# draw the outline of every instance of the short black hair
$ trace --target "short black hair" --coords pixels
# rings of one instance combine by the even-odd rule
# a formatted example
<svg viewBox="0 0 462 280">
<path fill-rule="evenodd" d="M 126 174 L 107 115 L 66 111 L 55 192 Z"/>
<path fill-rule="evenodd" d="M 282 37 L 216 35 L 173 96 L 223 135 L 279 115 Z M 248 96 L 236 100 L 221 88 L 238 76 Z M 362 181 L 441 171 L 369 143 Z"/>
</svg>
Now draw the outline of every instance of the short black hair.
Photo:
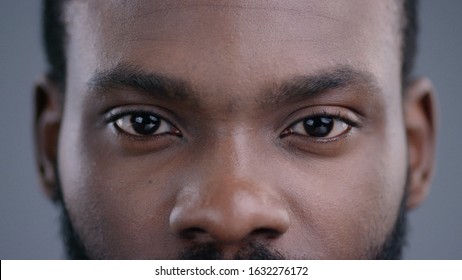
<svg viewBox="0 0 462 280">
<path fill-rule="evenodd" d="M 63 92 L 65 88 L 66 76 L 66 57 L 65 48 L 67 37 L 65 25 L 62 14 L 63 8 L 68 0 L 43 0 L 43 12 L 42 16 L 43 34 L 43 39 L 48 67 L 48 76 L 59 85 Z M 402 32 L 402 51 L 401 55 L 402 59 L 401 71 L 403 87 L 405 87 L 410 80 L 414 64 L 417 48 L 418 20 L 418 0 L 403 0 L 403 12 L 401 28 Z"/>
<path fill-rule="evenodd" d="M 50 78 L 60 86 L 63 91 L 65 87 L 66 73 L 66 58 L 65 49 L 67 37 L 64 20 L 62 15 L 63 7 L 68 0 L 44 0 L 42 7 L 42 34 L 47 64 L 47 73 Z"/>
</svg>

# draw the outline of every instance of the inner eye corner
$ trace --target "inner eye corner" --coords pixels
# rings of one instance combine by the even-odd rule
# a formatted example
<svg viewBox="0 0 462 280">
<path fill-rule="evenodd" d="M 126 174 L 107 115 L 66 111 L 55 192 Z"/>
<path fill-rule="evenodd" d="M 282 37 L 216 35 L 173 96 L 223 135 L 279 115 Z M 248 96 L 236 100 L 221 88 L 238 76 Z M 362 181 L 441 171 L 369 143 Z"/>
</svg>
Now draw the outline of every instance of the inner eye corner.
<svg viewBox="0 0 462 280">
<path fill-rule="evenodd" d="M 285 129 L 281 132 L 279 134 L 279 138 L 283 138 L 291 134 L 292 133 L 293 133 L 292 129 L 290 128 L 295 124 L 292 124 L 292 125 Z"/>
</svg>

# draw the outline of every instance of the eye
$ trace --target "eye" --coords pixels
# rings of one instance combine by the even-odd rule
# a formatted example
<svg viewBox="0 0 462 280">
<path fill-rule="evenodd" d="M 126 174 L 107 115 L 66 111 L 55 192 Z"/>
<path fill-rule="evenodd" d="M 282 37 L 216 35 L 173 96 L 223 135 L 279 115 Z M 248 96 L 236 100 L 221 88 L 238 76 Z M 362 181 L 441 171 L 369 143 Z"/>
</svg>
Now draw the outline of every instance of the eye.
<svg viewBox="0 0 462 280">
<path fill-rule="evenodd" d="M 167 134 L 181 135 L 180 131 L 175 127 L 167 121 L 156 115 L 151 113 L 145 112 L 135 112 L 133 113 L 125 114 L 118 118 L 114 121 L 114 125 L 119 129 L 128 134 L 135 136 L 145 136 Z"/>
<path fill-rule="evenodd" d="M 307 136 L 314 138 L 328 139 L 332 139 L 340 136 L 346 133 L 350 130 L 352 126 L 346 123 L 348 122 L 340 118 L 331 116 L 323 115 L 319 116 L 311 116 L 297 122 L 283 132 L 283 136 L 294 133 L 297 134 Z"/>
</svg>

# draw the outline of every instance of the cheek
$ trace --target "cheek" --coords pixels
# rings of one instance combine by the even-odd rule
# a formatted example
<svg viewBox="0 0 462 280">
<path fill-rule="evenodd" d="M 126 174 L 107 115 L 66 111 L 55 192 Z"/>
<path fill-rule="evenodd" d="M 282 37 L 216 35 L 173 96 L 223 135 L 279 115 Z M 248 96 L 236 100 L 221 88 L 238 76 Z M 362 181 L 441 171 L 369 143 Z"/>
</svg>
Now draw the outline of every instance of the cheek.
<svg viewBox="0 0 462 280">
<path fill-rule="evenodd" d="M 170 181 L 172 176 L 167 176 L 175 162 L 166 163 L 161 157 L 154 161 L 150 156 L 142 157 L 129 157 L 125 156 L 112 147 L 110 141 L 105 143 L 104 138 L 86 131 L 76 122 L 64 124 L 60 144 L 60 153 L 59 163 L 64 199 L 75 228 L 92 258 L 159 258 L 160 254 L 164 258 L 174 257 L 162 253 L 162 246 L 169 237 L 168 219 L 173 203 L 175 188 Z"/>
<path fill-rule="evenodd" d="M 372 258 L 367 254 L 380 248 L 393 227 L 395 222 L 403 195 L 406 177 L 406 154 L 404 137 L 402 133 L 395 134 L 395 136 L 387 138 L 378 136 L 365 137 L 350 151 L 338 158 L 334 159 L 304 160 L 304 162 L 288 163 L 286 170 L 297 187 L 287 188 L 286 197 L 294 207 L 294 216 L 297 222 L 298 233 L 303 241 L 309 244 L 315 244 L 314 248 L 320 257 L 333 259 L 342 258 Z"/>
</svg>

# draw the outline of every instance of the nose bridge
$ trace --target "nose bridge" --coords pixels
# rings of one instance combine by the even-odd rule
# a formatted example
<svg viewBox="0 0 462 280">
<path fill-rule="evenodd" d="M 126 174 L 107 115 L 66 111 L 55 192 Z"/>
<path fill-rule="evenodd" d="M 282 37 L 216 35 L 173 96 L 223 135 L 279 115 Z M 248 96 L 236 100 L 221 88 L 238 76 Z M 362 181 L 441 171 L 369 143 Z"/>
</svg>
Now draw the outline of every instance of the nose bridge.
<svg viewBox="0 0 462 280">
<path fill-rule="evenodd" d="M 217 136 L 218 139 L 212 145 L 212 149 L 213 155 L 204 155 L 208 158 L 217 162 L 211 168 L 217 168 L 217 173 L 220 173 L 218 171 L 226 171 L 227 174 L 231 174 L 236 173 L 235 176 L 245 177 L 242 171 L 247 170 L 255 165 L 251 163 L 251 160 L 256 160 L 255 156 L 257 151 L 254 149 L 258 148 L 258 135 L 255 135 L 253 127 L 231 127 L 226 130 L 226 126 L 221 133 Z"/>
<path fill-rule="evenodd" d="M 253 145 L 251 140 L 252 134 L 247 131 L 240 131 L 214 145 L 200 161 L 196 162 L 196 174 L 190 177 L 195 178 L 194 182 L 190 181 L 180 189 L 176 204 L 170 215 L 170 224 L 173 231 L 181 236 L 196 239 L 204 238 L 218 242 L 238 242 L 249 237 L 268 238 L 280 235 L 288 229 L 289 217 L 282 201 L 277 194 L 277 186 L 272 186 L 265 179 L 255 175 L 257 157 L 251 150 Z"/>
<path fill-rule="evenodd" d="M 255 173 L 261 165 L 260 158 L 263 154 L 264 144 L 258 132 L 258 129 L 250 125 L 246 125 L 233 124 L 232 121 L 223 121 L 221 125 L 217 125 L 220 129 L 214 132 L 214 136 L 202 145 L 206 146 L 206 151 L 197 155 L 197 166 L 201 168 L 195 172 L 199 173 L 206 172 L 206 176 L 213 180 L 216 178 L 229 178 L 225 180 L 244 181 L 254 177 Z M 241 120 L 236 120 L 235 123 L 241 123 Z"/>
</svg>

